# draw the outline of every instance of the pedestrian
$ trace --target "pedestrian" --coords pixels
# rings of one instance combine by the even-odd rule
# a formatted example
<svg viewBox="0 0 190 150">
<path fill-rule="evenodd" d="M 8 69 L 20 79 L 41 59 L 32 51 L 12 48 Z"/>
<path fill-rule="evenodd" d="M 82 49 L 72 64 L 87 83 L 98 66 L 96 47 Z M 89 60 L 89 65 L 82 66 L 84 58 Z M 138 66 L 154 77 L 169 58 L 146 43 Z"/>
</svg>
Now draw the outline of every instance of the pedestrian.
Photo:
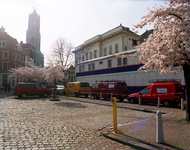
<svg viewBox="0 0 190 150">
<path fill-rule="evenodd" d="M 8 84 L 7 83 L 8 91 L 9 93 L 10 91 L 11 85 L 10 80 Z"/>
<path fill-rule="evenodd" d="M 4 92 L 8 91 L 7 90 L 7 83 L 5 81 L 3 84 L 4 88 Z"/>
</svg>

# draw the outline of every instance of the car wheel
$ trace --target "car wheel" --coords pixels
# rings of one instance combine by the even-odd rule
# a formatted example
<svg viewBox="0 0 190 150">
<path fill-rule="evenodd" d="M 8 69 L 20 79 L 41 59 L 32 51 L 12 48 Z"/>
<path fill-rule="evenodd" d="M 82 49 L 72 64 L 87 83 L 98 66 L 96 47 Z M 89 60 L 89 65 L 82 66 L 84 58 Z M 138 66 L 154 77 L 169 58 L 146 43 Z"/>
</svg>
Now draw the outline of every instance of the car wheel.
<svg viewBox="0 0 190 150">
<path fill-rule="evenodd" d="M 131 98 L 130 102 L 133 104 L 136 104 L 137 103 L 135 98 Z"/>
<path fill-rule="evenodd" d="M 48 95 L 49 94 L 45 93 L 44 92 L 43 97 L 48 97 Z"/>
<path fill-rule="evenodd" d="M 63 91 L 63 95 L 66 95 L 65 91 L 64 93 Z"/>
<path fill-rule="evenodd" d="M 86 93 L 85 98 L 88 98 L 88 95 Z"/>
<path fill-rule="evenodd" d="M 169 107 L 170 105 L 169 101 L 165 100 L 163 103 L 164 108 L 165 107 Z"/>
<path fill-rule="evenodd" d="M 123 102 L 124 100 L 124 98 L 119 98 L 120 102 Z"/>
<path fill-rule="evenodd" d="M 93 99 L 97 99 L 97 95 L 95 95 L 97 94 L 93 95 Z"/>
<path fill-rule="evenodd" d="M 26 93 L 22 93 L 21 97 L 24 98 L 28 97 L 27 96 L 27 94 Z"/>
<path fill-rule="evenodd" d="M 78 95 L 75 91 L 74 96 L 77 97 L 78 97 Z"/>
</svg>

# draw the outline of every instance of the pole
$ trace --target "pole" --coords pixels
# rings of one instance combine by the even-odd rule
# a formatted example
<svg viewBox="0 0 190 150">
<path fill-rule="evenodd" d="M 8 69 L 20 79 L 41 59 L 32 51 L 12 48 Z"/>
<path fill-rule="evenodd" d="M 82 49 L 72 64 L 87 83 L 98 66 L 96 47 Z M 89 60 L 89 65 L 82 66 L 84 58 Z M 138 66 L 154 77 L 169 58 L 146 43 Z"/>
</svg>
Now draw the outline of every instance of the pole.
<svg viewBox="0 0 190 150">
<path fill-rule="evenodd" d="M 159 143 L 164 143 L 163 130 L 162 118 L 162 114 L 161 111 L 157 111 L 156 126 L 156 142 Z"/>
<path fill-rule="evenodd" d="M 114 133 L 118 132 L 117 131 L 117 101 L 115 100 L 117 100 L 115 96 L 113 99 L 113 125 Z"/>
<path fill-rule="evenodd" d="M 160 107 L 160 97 L 158 97 L 158 107 Z"/>
</svg>

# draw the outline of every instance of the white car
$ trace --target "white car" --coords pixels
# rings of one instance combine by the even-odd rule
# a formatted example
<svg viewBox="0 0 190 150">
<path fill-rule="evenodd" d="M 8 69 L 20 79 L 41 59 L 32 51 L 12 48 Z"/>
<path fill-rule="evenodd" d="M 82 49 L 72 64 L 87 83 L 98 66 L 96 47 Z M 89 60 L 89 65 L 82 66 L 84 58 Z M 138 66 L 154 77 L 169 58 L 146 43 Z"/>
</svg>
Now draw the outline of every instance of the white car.
<svg viewBox="0 0 190 150">
<path fill-rule="evenodd" d="M 64 85 L 56 85 L 56 94 L 62 94 L 63 93 Z M 51 92 L 53 93 L 54 92 L 54 88 L 51 88 Z"/>
</svg>

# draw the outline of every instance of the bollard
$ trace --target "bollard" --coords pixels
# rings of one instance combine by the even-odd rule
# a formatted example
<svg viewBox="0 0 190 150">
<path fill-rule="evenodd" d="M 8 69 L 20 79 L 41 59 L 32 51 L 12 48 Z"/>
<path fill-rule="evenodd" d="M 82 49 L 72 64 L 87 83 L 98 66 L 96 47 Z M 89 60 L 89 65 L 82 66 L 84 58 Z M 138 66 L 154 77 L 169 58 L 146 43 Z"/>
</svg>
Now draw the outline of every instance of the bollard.
<svg viewBox="0 0 190 150">
<path fill-rule="evenodd" d="M 110 100 L 113 101 L 113 94 L 111 92 L 111 96 Z"/>
<path fill-rule="evenodd" d="M 141 105 L 141 98 L 139 94 L 139 105 Z"/>
<path fill-rule="evenodd" d="M 115 130 L 113 130 L 115 134 L 117 131 L 117 100 L 115 96 L 113 99 L 113 128 Z"/>
<path fill-rule="evenodd" d="M 160 107 L 160 97 L 158 97 L 158 107 Z"/>
<path fill-rule="evenodd" d="M 184 110 L 184 102 L 182 97 L 181 100 L 181 110 Z"/>
<path fill-rule="evenodd" d="M 157 111 L 156 126 L 156 142 L 159 143 L 164 143 L 163 130 L 162 119 L 162 115 L 161 111 Z"/>
<path fill-rule="evenodd" d="M 100 100 L 102 100 L 102 92 L 100 92 Z"/>
</svg>

